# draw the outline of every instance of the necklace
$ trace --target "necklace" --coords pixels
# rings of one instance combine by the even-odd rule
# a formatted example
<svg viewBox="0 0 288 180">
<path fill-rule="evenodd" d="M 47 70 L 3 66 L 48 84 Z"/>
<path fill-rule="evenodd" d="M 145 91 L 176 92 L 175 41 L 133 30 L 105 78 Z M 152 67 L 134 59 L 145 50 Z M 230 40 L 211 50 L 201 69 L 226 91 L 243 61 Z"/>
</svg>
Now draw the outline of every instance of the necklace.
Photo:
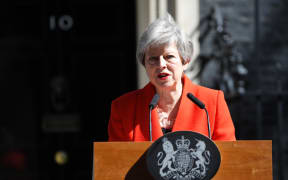
<svg viewBox="0 0 288 180">
<path fill-rule="evenodd" d="M 159 119 L 159 121 L 161 128 L 170 129 L 173 127 L 176 117 L 175 116 L 171 116 L 170 114 L 170 118 L 167 112 L 162 111 L 162 109 L 161 109 L 157 106 L 156 105 L 156 109 Z"/>
</svg>

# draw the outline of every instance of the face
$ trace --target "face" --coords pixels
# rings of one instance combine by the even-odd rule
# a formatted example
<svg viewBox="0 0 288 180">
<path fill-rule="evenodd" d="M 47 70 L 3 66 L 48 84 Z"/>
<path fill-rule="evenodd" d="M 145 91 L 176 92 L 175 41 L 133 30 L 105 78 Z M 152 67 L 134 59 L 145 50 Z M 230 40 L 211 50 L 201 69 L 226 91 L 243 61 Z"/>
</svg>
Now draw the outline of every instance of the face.
<svg viewBox="0 0 288 180">
<path fill-rule="evenodd" d="M 178 86 L 180 85 L 182 86 L 181 80 L 183 73 L 186 68 L 187 64 L 183 64 L 175 43 L 169 43 L 171 44 L 166 44 L 159 46 L 151 47 L 146 51 L 145 56 L 145 68 L 148 76 L 151 82 L 156 88 L 157 90 L 170 89 L 174 89 Z"/>
</svg>

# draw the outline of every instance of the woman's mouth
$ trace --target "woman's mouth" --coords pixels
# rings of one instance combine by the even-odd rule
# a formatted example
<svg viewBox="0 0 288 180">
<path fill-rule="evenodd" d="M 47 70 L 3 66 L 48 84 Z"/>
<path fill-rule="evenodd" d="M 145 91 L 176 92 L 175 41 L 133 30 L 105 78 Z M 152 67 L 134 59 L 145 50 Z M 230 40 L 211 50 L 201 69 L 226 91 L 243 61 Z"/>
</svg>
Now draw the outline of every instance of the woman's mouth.
<svg viewBox="0 0 288 180">
<path fill-rule="evenodd" d="M 158 76 L 159 79 L 164 80 L 168 78 L 169 74 L 167 73 L 159 73 Z"/>
</svg>

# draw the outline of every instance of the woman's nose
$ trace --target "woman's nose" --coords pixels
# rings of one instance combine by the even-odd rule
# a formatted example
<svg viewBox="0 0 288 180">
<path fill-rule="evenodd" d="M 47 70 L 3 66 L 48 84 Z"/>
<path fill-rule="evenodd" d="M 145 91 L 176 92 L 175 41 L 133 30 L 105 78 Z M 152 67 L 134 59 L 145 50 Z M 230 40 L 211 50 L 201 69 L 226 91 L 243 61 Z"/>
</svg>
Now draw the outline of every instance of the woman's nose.
<svg viewBox="0 0 288 180">
<path fill-rule="evenodd" d="M 162 67 L 166 67 L 167 63 L 163 56 L 160 56 L 159 61 L 159 65 L 162 69 Z"/>
</svg>

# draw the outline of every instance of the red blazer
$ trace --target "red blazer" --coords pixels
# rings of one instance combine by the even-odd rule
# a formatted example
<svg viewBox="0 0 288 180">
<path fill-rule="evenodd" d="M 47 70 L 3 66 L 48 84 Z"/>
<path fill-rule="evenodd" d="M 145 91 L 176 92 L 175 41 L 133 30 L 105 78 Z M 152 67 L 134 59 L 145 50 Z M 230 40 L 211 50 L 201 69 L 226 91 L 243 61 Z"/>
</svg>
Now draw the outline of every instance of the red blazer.
<svg viewBox="0 0 288 180">
<path fill-rule="evenodd" d="M 183 80 L 183 91 L 180 102 L 179 110 L 173 127 L 172 132 L 176 131 L 187 130 L 197 132 L 202 134 L 208 136 L 208 128 L 205 110 L 201 109 L 197 106 L 189 99 L 187 97 L 187 93 L 189 92 L 203 102 L 209 114 L 210 120 L 211 136 L 213 140 L 228 140 L 230 141 L 235 140 L 235 129 L 227 105 L 225 101 L 223 92 L 218 90 L 214 90 L 193 84 L 185 74 Z M 112 101 L 110 118 L 108 128 L 109 141 L 149 141 L 149 104 L 155 93 L 155 87 L 149 82 L 144 88 L 134 91 L 125 94 Z M 163 135 L 159 122 L 156 110 L 155 108 L 151 113 L 152 129 L 152 140 L 154 141 Z"/>
</svg>

